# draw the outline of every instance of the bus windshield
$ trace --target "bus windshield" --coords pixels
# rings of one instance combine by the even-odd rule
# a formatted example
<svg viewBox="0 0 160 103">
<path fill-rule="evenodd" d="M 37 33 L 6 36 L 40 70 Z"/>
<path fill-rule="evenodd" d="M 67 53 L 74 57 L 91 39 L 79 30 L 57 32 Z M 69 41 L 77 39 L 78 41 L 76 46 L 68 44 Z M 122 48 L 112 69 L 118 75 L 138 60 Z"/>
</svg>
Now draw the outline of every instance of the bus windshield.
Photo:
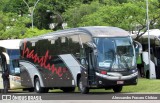
<svg viewBox="0 0 160 103">
<path fill-rule="evenodd" d="M 114 37 L 112 38 L 94 38 L 97 48 L 98 53 L 97 58 L 97 64 L 99 68 L 108 69 L 106 70 L 115 71 L 124 71 L 130 69 L 131 69 L 136 66 L 135 51 L 134 53 L 133 45 L 132 45 L 130 37 Z"/>
</svg>

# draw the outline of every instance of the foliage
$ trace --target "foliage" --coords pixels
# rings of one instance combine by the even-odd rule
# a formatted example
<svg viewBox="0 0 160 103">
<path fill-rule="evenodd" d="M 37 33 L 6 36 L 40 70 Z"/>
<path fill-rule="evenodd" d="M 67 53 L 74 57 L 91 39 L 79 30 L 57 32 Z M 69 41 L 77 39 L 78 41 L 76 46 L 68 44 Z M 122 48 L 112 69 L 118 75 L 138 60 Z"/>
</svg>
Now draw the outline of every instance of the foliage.
<svg viewBox="0 0 160 103">
<path fill-rule="evenodd" d="M 20 34 L 21 36 L 22 31 L 26 29 L 25 24 L 27 24 L 29 22 L 28 18 L 19 16 L 14 13 L 6 13 L 0 12 L 1 16 L 0 17 L 1 24 L 0 25 L 0 39 L 6 39 L 15 38 L 19 38 Z"/>
<path fill-rule="evenodd" d="M 41 35 L 46 33 L 51 32 L 51 30 L 47 30 L 43 29 L 45 30 L 40 30 L 36 28 L 32 29 L 33 28 L 29 28 L 25 30 L 23 34 L 23 35 L 20 36 L 20 38 L 31 38 L 32 37 Z"/>
<path fill-rule="evenodd" d="M 145 23 L 144 20 L 139 20 L 143 17 L 141 16 L 145 16 L 145 10 L 143 8 L 139 8 L 139 6 L 131 3 L 126 3 L 124 4 L 123 4 L 115 6 L 102 6 L 97 10 L 98 11 L 89 15 L 87 15 L 83 17 L 81 23 L 78 25 L 102 25 L 117 26 L 127 30 L 132 30 L 132 28 L 134 28 L 137 23 L 142 22 L 139 24 L 144 24 Z M 142 15 L 139 15 L 140 14 Z"/>
<path fill-rule="evenodd" d="M 50 30 L 38 30 L 37 28 L 31 29 L 33 28 L 27 28 L 26 25 L 30 22 L 30 18 L 16 15 L 15 13 L 6 13 L 0 12 L 0 39 L 8 39 L 23 38 L 31 37 L 43 34 L 52 31 Z"/>
<path fill-rule="evenodd" d="M 114 26 L 122 28 L 129 31 L 137 31 L 138 37 L 139 37 L 145 33 L 147 29 L 146 28 L 146 1 L 144 0 L 39 0 L 39 1 L 34 10 L 33 15 L 33 21 L 34 27 L 39 29 L 43 31 L 45 29 L 50 30 L 49 26 L 50 24 L 54 24 L 55 28 L 52 30 L 55 30 L 62 29 L 62 25 L 64 22 L 68 24 L 68 27 L 73 27 L 86 26 L 97 25 Z M 27 31 L 31 26 L 31 11 L 32 11 L 37 0 L 24 0 L 28 3 L 27 4 L 22 0 L 1 0 L 0 3 L 0 39 L 15 38 L 24 37 L 21 35 L 24 35 L 24 31 Z M 149 4 L 149 18 L 150 28 L 159 28 L 160 24 L 160 0 L 148 0 Z M 30 34 L 28 34 L 29 36 L 30 38 Z M 30 33 L 33 35 L 35 34 Z"/>
<path fill-rule="evenodd" d="M 68 25 L 71 27 L 75 27 L 80 26 L 78 24 L 82 22 L 81 18 L 84 16 L 91 14 L 95 12 L 96 12 L 99 7 L 100 4 L 98 2 L 94 2 L 90 4 L 83 4 L 78 7 L 72 8 L 67 10 L 63 15 L 63 16 L 65 20 L 66 22 L 67 20 Z M 84 24 L 83 26 L 85 26 Z"/>
<path fill-rule="evenodd" d="M 132 32 L 137 31 L 138 38 L 145 33 L 147 29 L 146 24 L 146 1 L 142 0 L 99 0 L 102 2 L 96 4 L 96 6 L 93 6 L 94 3 L 93 2 L 85 8 L 84 5 L 80 5 L 79 7 L 74 7 L 76 8 L 69 9 L 65 12 L 63 16 L 69 25 L 71 27 L 84 26 L 97 25 L 114 26 L 119 27 Z M 149 14 L 150 22 L 149 20 L 150 26 L 150 28 L 158 28 L 159 26 L 160 12 L 160 3 L 156 0 L 149 0 Z M 91 12 L 87 12 L 92 10 L 91 7 L 95 7 L 95 11 Z"/>
<path fill-rule="evenodd" d="M 78 0 L 60 0 L 62 1 L 56 0 L 40 0 L 37 5 L 35 10 L 34 11 L 34 25 L 39 29 L 51 29 L 49 28 L 49 24 L 50 24 L 54 22 L 58 24 L 55 26 L 60 26 L 58 27 L 54 27 L 56 28 L 60 28 L 62 29 L 62 27 L 61 27 L 63 22 L 63 20 L 61 16 L 61 13 L 65 12 L 66 8 L 74 7 L 75 5 L 79 5 L 80 3 L 80 1 Z M 32 3 L 33 4 L 29 7 L 33 7 L 34 5 L 34 3 Z M 28 4 L 30 3 L 29 1 Z M 31 1 L 33 2 L 33 0 Z M 37 0 L 34 0 L 35 1 Z"/>
</svg>

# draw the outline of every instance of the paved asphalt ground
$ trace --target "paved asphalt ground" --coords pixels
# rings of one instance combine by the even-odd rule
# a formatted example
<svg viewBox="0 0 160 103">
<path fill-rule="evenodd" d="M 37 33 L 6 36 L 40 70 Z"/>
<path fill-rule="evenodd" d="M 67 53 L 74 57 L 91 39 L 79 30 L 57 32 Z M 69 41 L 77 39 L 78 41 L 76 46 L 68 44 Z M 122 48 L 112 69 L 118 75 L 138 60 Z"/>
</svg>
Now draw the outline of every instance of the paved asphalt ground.
<svg viewBox="0 0 160 103">
<path fill-rule="evenodd" d="M 106 92 L 90 92 L 87 94 L 82 94 L 79 92 L 68 93 L 58 92 L 41 93 L 29 92 L 20 92 L 22 91 L 15 92 L 11 91 L 13 92 L 10 92 L 6 94 L 1 94 L 4 95 L 12 95 L 12 99 L 17 99 L 19 95 L 20 96 L 22 97 L 20 99 L 27 96 L 27 98 L 30 97 L 36 97 L 36 95 L 39 101 L 39 99 L 42 100 L 160 100 L 160 94 L 156 94 L 152 93 L 153 94 L 135 93 L 122 93 Z M 0 95 L 0 99 L 2 99 L 1 97 Z"/>
<path fill-rule="evenodd" d="M 71 93 L 55 92 L 44 93 L 38 94 L 39 93 L 21 92 L 10 92 L 6 94 L 0 94 L 0 103 L 160 103 L 160 94 L 152 94 L 132 93 L 122 93 L 104 92 L 91 92 L 88 94 L 82 94 L 78 92 Z M 29 100 L 20 100 L 25 98 L 23 97 L 35 97 L 33 96 L 38 97 L 38 100 L 31 101 Z M 2 100 L 2 96 L 4 95 L 11 96 L 12 100 Z M 122 98 L 120 99 L 115 99 L 115 97 L 120 98 Z M 13 99 L 17 99 L 16 101 L 14 100 L 13 102 Z M 127 98 L 126 99 L 122 99 L 123 98 Z M 148 97 L 148 99 L 145 98 Z M 19 98 L 20 97 L 22 98 Z M 43 100 L 40 100 L 41 99 Z"/>
</svg>

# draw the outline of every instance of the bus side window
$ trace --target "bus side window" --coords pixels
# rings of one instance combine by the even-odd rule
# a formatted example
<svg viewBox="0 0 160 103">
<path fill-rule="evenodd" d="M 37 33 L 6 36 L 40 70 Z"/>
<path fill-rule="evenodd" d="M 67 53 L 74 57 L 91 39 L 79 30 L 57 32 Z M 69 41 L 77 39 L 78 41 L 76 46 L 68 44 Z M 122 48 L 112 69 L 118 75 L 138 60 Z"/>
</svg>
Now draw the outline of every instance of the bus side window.
<svg viewBox="0 0 160 103">
<path fill-rule="evenodd" d="M 77 35 L 72 35 L 68 37 L 68 43 L 69 47 L 68 45 L 69 51 L 72 55 L 73 54 L 79 61 L 80 55 L 80 45 L 79 36 Z"/>
<path fill-rule="evenodd" d="M 80 37 L 81 42 L 80 40 L 81 43 L 80 44 L 82 45 L 80 53 L 81 64 L 85 67 L 87 68 L 88 66 L 88 60 L 87 62 L 88 57 L 87 59 L 88 56 L 87 51 L 89 54 L 89 48 L 87 44 L 88 43 L 92 42 L 92 39 L 90 35 L 86 34 L 80 34 L 79 33 Z M 83 48 L 82 49 L 82 47 L 83 47 Z"/>
<path fill-rule="evenodd" d="M 87 61 L 85 49 L 83 48 L 81 48 L 80 53 L 80 61 L 81 65 L 84 65 L 82 66 L 87 67 L 88 63 Z"/>
<path fill-rule="evenodd" d="M 69 48 L 68 43 L 68 38 L 66 37 L 61 37 L 61 41 L 60 46 L 61 50 L 61 54 L 69 54 L 69 51 L 68 46 Z"/>
<path fill-rule="evenodd" d="M 14 68 L 19 67 L 19 60 L 13 60 L 13 66 Z"/>
<path fill-rule="evenodd" d="M 19 60 L 13 60 L 12 62 L 14 70 L 14 74 L 19 75 L 20 75 L 20 69 L 19 64 Z"/>
<path fill-rule="evenodd" d="M 136 41 L 133 42 L 134 44 L 136 55 L 137 61 L 139 56 L 142 52 L 142 48 L 143 50 L 142 46 L 143 45 Z"/>
</svg>

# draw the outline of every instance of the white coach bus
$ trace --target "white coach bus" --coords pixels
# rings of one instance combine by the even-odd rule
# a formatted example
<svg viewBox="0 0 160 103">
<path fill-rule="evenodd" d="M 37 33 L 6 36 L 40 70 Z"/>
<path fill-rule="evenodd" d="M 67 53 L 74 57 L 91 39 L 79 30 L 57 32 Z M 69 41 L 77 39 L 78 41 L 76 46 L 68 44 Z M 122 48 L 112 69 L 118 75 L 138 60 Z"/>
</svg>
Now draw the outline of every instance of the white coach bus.
<svg viewBox="0 0 160 103">
<path fill-rule="evenodd" d="M 0 40 L 0 52 L 1 56 L 0 54 L 1 59 L 0 66 L 0 89 L 3 90 L 5 88 L 11 89 L 15 89 L 24 88 L 21 85 L 20 73 L 19 62 L 20 53 L 19 49 L 19 45 L 21 40 L 19 39 L 13 39 L 11 40 Z M 2 75 L 4 72 L 8 72 L 9 74 L 9 79 L 7 85 L 4 85 L 2 77 Z M 6 86 L 8 87 L 5 87 Z"/>
<path fill-rule="evenodd" d="M 149 29 L 150 41 L 150 59 L 149 61 L 148 58 L 148 31 L 139 38 L 138 41 L 139 42 L 142 44 L 143 51 L 142 52 L 141 58 L 142 62 L 140 63 L 142 63 L 139 67 L 142 71 L 142 72 L 146 78 L 155 79 L 160 79 L 160 30 L 158 29 L 151 29 L 150 31 Z M 137 35 L 133 35 L 133 38 L 137 37 L 135 36 Z M 149 62 L 150 60 L 150 68 L 149 66 Z"/>
</svg>

